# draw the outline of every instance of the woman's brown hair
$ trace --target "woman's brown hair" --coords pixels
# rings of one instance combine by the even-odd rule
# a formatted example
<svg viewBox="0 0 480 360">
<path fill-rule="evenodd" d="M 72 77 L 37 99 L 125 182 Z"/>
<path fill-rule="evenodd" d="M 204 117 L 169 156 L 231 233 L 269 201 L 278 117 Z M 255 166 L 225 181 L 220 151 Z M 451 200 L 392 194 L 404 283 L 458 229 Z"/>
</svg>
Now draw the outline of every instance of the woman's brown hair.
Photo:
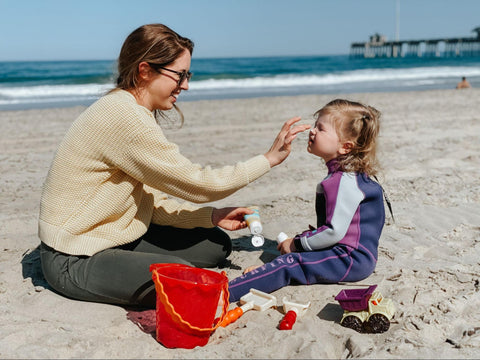
<svg viewBox="0 0 480 360">
<path fill-rule="evenodd" d="M 139 73 L 139 63 L 146 62 L 160 66 L 167 66 L 175 61 L 185 50 L 189 51 L 191 56 L 195 44 L 189 39 L 181 36 L 163 24 L 147 24 L 136 29 L 126 38 L 121 49 L 118 60 L 118 75 L 116 83 L 116 89 L 131 90 L 136 89 L 140 84 L 138 83 Z M 158 115 L 162 116 L 162 112 L 155 109 L 155 116 L 158 121 Z M 174 105 L 180 116 L 183 124 L 183 115 L 179 109 Z"/>
<path fill-rule="evenodd" d="M 140 27 L 133 31 L 126 39 L 121 49 L 118 61 L 118 75 L 116 87 L 126 90 L 130 90 L 136 88 L 138 84 L 138 65 L 142 62 L 146 62 L 162 66 L 166 66 L 172 63 L 187 49 L 192 55 L 194 45 L 192 41 L 186 38 L 181 36 L 163 24 L 148 24 Z"/>
</svg>

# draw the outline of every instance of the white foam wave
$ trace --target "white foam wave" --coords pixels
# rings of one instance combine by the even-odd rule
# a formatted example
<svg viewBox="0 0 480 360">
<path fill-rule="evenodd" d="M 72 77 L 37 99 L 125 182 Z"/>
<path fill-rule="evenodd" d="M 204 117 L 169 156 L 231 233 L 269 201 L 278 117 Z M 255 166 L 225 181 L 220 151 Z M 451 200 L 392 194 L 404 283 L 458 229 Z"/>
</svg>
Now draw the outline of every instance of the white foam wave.
<svg viewBox="0 0 480 360">
<path fill-rule="evenodd" d="M 393 81 L 418 81 L 420 85 L 422 82 L 445 78 L 457 78 L 463 76 L 480 76 L 480 68 L 470 67 L 429 67 L 425 68 L 393 69 L 376 69 L 362 70 L 322 75 L 279 75 L 271 77 L 259 77 L 243 79 L 220 79 L 216 80 L 212 79 L 192 82 L 189 89 L 197 91 L 202 90 L 227 89 L 256 88 L 291 87 L 308 86 L 336 85 L 350 83 L 359 83 Z"/>
<path fill-rule="evenodd" d="M 112 87 L 110 84 L 87 84 L 83 85 L 54 85 L 32 86 L 27 87 L 23 86 L 19 87 L 0 87 L 0 98 L 7 100 L 16 100 L 21 101 L 21 99 L 38 99 L 53 98 L 93 96 L 99 96 Z"/>
</svg>

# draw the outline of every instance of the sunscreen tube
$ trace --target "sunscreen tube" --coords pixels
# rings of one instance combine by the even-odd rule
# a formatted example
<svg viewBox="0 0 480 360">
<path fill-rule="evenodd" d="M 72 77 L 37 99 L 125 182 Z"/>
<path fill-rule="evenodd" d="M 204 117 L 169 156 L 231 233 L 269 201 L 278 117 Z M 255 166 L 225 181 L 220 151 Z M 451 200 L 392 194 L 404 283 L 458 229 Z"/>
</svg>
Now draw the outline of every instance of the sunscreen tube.
<svg viewBox="0 0 480 360">
<path fill-rule="evenodd" d="M 258 247 L 262 246 L 264 243 L 264 238 L 262 234 L 263 228 L 260 220 L 259 211 L 258 207 L 254 206 L 248 208 L 254 211 L 254 213 L 244 215 L 244 219 L 248 226 L 252 235 L 253 235 L 251 240 L 253 246 Z"/>
<path fill-rule="evenodd" d="M 249 227 L 251 234 L 256 235 L 258 235 L 262 233 L 263 229 L 260 219 L 258 207 L 250 207 L 248 208 L 254 211 L 254 213 L 252 214 L 248 214 L 244 215 L 244 219 L 246 222 L 248 227 Z"/>
</svg>

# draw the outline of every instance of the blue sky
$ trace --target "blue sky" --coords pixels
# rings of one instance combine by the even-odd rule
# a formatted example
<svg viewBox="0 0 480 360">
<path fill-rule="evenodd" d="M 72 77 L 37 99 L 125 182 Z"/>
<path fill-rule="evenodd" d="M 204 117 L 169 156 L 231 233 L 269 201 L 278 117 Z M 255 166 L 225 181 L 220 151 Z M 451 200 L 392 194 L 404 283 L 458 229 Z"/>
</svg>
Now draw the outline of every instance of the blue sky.
<svg viewBox="0 0 480 360">
<path fill-rule="evenodd" d="M 386 35 L 388 39 L 394 39 L 396 28 L 396 3 L 400 4 L 400 39 L 473 36 L 472 30 L 480 25 L 480 0 L 167 0 L 0 0 L 0 61 L 21 60 L 57 60 L 116 59 L 125 37 L 141 24 L 158 22 L 166 24 L 182 35 L 191 38 L 195 43 L 194 58 L 251 56 L 348 54 L 350 42 L 367 41 L 369 36 L 376 32 Z"/>
</svg>

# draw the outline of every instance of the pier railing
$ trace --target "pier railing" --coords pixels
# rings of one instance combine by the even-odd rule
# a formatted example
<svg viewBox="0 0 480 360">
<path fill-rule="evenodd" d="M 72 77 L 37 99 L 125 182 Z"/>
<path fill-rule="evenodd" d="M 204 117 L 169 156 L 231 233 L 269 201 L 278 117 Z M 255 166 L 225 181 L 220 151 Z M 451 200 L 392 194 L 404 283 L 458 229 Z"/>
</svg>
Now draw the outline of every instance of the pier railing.
<svg viewBox="0 0 480 360">
<path fill-rule="evenodd" d="M 415 40 L 391 41 L 386 41 L 384 36 L 377 34 L 371 37 L 369 42 L 356 43 L 352 43 L 350 49 L 350 56 L 355 58 L 398 57 L 451 57 L 480 56 L 480 28 L 476 28 L 477 37 L 447 38 Z"/>
</svg>

